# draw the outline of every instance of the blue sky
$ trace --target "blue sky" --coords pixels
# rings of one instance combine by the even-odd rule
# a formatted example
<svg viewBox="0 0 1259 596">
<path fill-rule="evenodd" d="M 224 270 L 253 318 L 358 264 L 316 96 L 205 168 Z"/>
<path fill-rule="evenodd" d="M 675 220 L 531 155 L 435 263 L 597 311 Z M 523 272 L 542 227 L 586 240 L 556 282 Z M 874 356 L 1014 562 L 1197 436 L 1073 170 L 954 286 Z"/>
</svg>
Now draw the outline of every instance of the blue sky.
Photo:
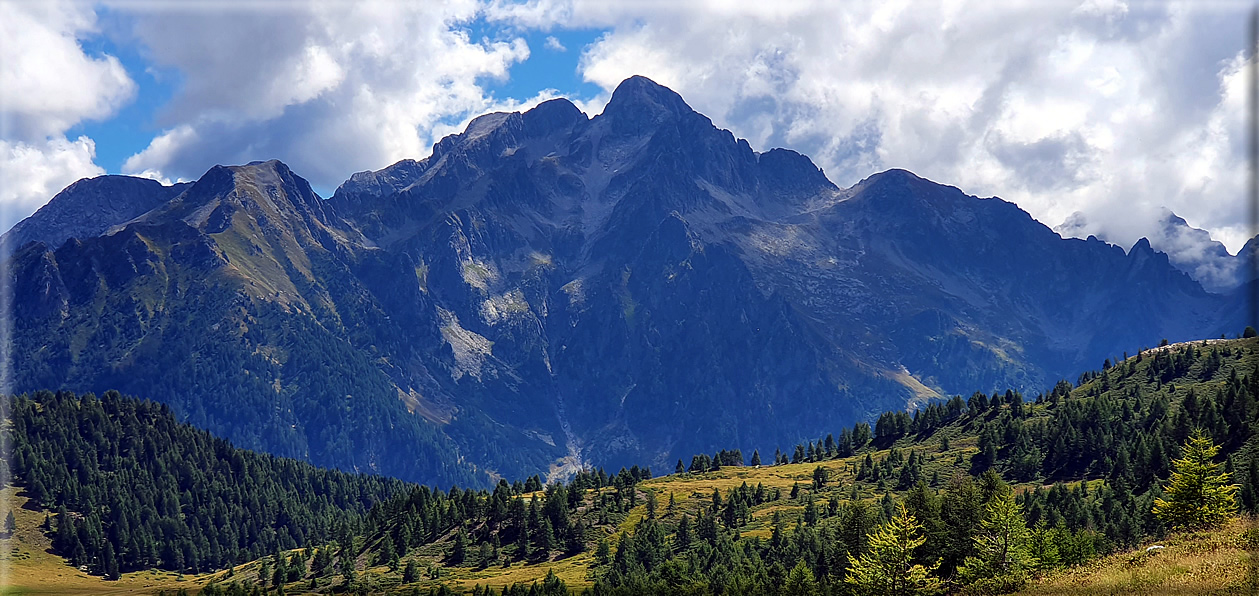
<svg viewBox="0 0 1259 596">
<path fill-rule="evenodd" d="M 1095 235 L 1126 248 L 1143 236 L 1168 253 L 1192 258 L 1212 247 L 1167 234 L 1162 223 L 1172 211 L 1237 251 L 1250 235 L 1246 202 L 1244 109 L 1248 2 L 1129 2 L 1113 0 L 924 3 L 907 0 L 844 2 L 534 0 L 183 2 L 108 0 L 104 2 L 0 2 L 0 229 L 7 229 L 78 178 L 114 172 L 168 181 L 195 179 L 214 164 L 280 158 L 325 196 L 352 173 L 427 156 L 433 143 L 488 110 L 522 110 L 554 96 L 568 97 L 590 115 L 597 114 L 619 81 L 638 73 L 678 91 L 690 105 L 759 150 L 785 146 L 807 155 L 840 187 L 896 166 L 979 196 L 1001 196 L 1065 235 Z"/>
<path fill-rule="evenodd" d="M 68 137 L 88 136 L 96 141 L 96 162 L 109 174 L 121 174 L 123 162 L 130 156 L 143 150 L 162 129 L 156 124 L 159 111 L 179 90 L 181 75 L 177 70 L 152 68 L 141 55 L 141 48 L 135 45 L 115 43 L 101 32 L 80 40 L 85 55 L 97 58 L 108 55 L 116 56 L 138 88 L 135 98 L 109 117 L 101 120 L 85 120 L 66 131 Z"/>
</svg>

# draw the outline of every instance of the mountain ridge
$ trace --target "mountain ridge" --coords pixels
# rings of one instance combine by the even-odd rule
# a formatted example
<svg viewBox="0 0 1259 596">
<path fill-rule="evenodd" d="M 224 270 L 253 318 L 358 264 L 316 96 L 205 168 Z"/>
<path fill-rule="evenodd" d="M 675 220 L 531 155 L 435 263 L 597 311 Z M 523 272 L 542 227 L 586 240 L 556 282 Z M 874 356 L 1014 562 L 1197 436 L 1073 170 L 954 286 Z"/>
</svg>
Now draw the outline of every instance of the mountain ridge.
<svg viewBox="0 0 1259 596">
<path fill-rule="evenodd" d="M 679 453 L 788 441 L 793 433 L 850 423 L 890 408 L 984 387 L 1044 388 L 1070 372 L 1158 341 L 1212 336 L 1241 326 L 1229 298 L 1208 293 L 1156 253 L 1123 250 L 1097 241 L 1065 240 L 1010 202 L 977 198 L 898 169 L 874 175 L 848 189 L 837 189 L 807 157 L 781 148 L 759 153 L 649 79 L 635 77 L 620 86 L 604 112 L 590 119 L 567 100 L 551 100 L 524 112 L 483 115 L 435 145 L 431 156 L 352 176 L 326 201 L 278 160 L 213 168 L 173 198 L 107 235 L 27 248 L 15 256 L 15 305 L 30 315 L 17 323 L 17 388 L 116 389 L 168 401 L 179 415 L 243 445 L 346 469 L 374 471 L 422 481 L 485 483 L 499 475 L 568 474 L 586 462 L 667 464 Z"/>
</svg>

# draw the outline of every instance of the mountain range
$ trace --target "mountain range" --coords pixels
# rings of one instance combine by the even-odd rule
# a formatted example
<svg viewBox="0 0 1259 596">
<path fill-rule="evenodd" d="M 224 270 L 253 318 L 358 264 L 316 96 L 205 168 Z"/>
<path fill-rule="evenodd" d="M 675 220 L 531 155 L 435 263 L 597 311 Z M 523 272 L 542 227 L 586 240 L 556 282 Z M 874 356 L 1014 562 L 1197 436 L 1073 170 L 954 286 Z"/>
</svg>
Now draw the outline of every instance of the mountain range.
<svg viewBox="0 0 1259 596">
<path fill-rule="evenodd" d="M 278 160 L 212 168 L 195 182 L 171 186 L 118 175 L 78 181 L 0 239 L 13 280 L 15 389 L 119 390 L 169 404 L 181 418 L 245 447 L 345 469 L 376 472 L 422 482 L 485 485 L 500 477 L 567 476 L 586 464 L 671 466 L 678 457 L 724 448 L 793 444 L 885 411 L 974 390 L 1044 391 L 1059 379 L 1147 345 L 1239 332 L 1246 318 L 1245 286 L 1199 284 L 1143 239 L 1127 251 L 1096 239 L 1065 239 L 1006 200 L 971 196 L 898 169 L 875 174 L 848 189 L 837 188 L 807 156 L 783 148 L 760 152 L 690 108 L 679 95 L 641 76 L 621 83 L 602 113 L 591 118 L 562 98 L 523 112 L 486 114 L 435 145 L 430 156 L 351 176 L 328 200 Z"/>
</svg>

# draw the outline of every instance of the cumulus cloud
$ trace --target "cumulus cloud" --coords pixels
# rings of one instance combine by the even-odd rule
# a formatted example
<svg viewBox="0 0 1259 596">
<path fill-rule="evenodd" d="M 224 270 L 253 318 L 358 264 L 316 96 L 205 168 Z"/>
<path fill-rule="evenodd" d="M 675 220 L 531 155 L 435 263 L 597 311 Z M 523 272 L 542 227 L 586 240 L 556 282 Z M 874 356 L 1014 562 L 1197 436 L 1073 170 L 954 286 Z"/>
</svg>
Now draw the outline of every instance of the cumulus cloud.
<svg viewBox="0 0 1259 596">
<path fill-rule="evenodd" d="M 39 142 L 30 143 L 0 139 L 0 200 L 0 229 L 7 230 L 14 224 L 34 212 L 64 187 L 81 178 L 101 175 L 106 172 L 94 163 L 95 155 L 95 145 L 91 138 L 81 136 L 74 140 L 59 137 Z"/>
<path fill-rule="evenodd" d="M 103 170 L 95 164 L 95 143 L 83 135 L 72 141 L 65 136 L 66 131 L 81 121 L 108 117 L 134 96 L 135 86 L 115 56 L 88 56 L 78 41 L 96 31 L 95 15 L 87 6 L 76 3 L 40 2 L 0 2 L 0 231 L 6 230 L 49 200 L 61 188 L 82 177 L 103 174 Z"/>
<path fill-rule="evenodd" d="M 79 38 L 95 30 L 95 14 L 78 3 L 40 2 L 2 2 L 0 6 L 0 71 L 0 127 L 5 137 L 29 142 L 60 135 L 83 119 L 98 119 L 108 116 L 133 96 L 136 87 L 114 56 L 90 57 L 79 46 Z"/>
<path fill-rule="evenodd" d="M 194 8 L 132 11 L 134 36 L 162 67 L 179 70 L 185 85 L 158 119 L 167 127 L 148 147 L 125 162 L 124 172 L 159 172 L 164 176 L 194 178 L 215 164 L 279 158 L 323 188 L 332 188 L 354 171 L 379 168 L 400 159 L 421 157 L 451 126 L 486 111 L 529 104 L 530 98 L 495 98 L 486 91 L 485 82 L 506 80 L 511 66 L 528 58 L 531 51 L 523 38 L 475 39 L 465 27 L 478 15 L 477 3 L 310 3 L 285 4 L 283 10 L 254 10 L 242 4 L 234 10 L 207 12 Z"/>
<path fill-rule="evenodd" d="M 1167 207 L 1237 251 L 1246 239 L 1243 136 L 1245 4 L 1133 3 L 1111 0 L 1073 2 L 909 2 L 852 3 L 678 2 L 608 3 L 591 0 L 536 0 L 523 3 L 493 2 L 490 17 L 525 28 L 594 27 L 610 31 L 582 52 L 581 75 L 608 92 L 627 76 L 641 73 L 680 92 L 692 106 L 762 149 L 783 145 L 810 155 L 838 185 L 849 185 L 877 170 L 900 166 L 975 194 L 1010 199 L 1051 227 L 1077 211 L 1088 215 L 1074 233 L 1093 234 L 1126 247 L 1157 229 Z"/>
</svg>

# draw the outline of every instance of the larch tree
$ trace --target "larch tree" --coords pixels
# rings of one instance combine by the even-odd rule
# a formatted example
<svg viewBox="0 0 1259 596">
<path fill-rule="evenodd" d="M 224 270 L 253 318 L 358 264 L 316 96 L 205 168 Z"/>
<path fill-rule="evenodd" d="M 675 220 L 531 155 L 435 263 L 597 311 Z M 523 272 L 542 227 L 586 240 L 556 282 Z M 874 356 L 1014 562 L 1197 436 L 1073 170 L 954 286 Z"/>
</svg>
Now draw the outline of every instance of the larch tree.
<svg viewBox="0 0 1259 596">
<path fill-rule="evenodd" d="M 988 593 L 1003 593 L 1017 590 L 1026 583 L 1031 570 L 1036 569 L 1037 561 L 1031 554 L 1031 536 L 1021 509 L 1009 487 L 1003 487 L 988 501 L 978 534 L 974 537 L 976 555 L 966 558 L 958 573 L 961 580 L 979 592 Z"/>
<path fill-rule="evenodd" d="M 915 551 L 925 543 L 921 525 L 901 503 L 898 513 L 868 537 L 869 550 L 858 558 L 848 555 L 849 573 L 845 580 L 857 592 L 863 594 L 894 596 L 905 596 L 934 593 L 939 590 L 939 580 L 930 575 L 939 564 L 935 562 L 929 567 L 914 563 Z"/>
<path fill-rule="evenodd" d="M 1220 448 L 1200 429 L 1188 438 L 1183 448 L 1183 457 L 1172 462 L 1173 469 L 1168 485 L 1164 488 L 1165 498 L 1155 499 L 1153 513 L 1174 529 L 1206 529 L 1221 526 L 1237 509 L 1237 485 L 1231 483 L 1231 475 L 1213 461 Z"/>
</svg>

